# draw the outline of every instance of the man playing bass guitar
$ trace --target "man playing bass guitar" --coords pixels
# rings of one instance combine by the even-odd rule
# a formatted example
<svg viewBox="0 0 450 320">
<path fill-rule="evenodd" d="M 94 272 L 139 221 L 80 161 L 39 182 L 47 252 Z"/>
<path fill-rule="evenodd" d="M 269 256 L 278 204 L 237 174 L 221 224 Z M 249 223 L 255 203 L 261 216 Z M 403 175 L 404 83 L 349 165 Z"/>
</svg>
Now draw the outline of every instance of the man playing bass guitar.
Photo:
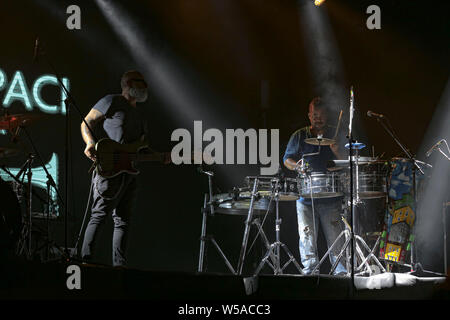
<svg viewBox="0 0 450 320">
<path fill-rule="evenodd" d="M 104 222 L 106 217 L 112 213 L 114 228 L 112 243 L 112 260 L 113 266 L 126 266 L 126 242 L 130 218 L 136 198 L 136 176 L 127 172 L 119 172 L 113 175 L 105 176 L 99 168 L 96 160 L 101 160 L 97 148 L 102 141 L 109 141 L 113 144 L 126 145 L 145 140 L 147 132 L 147 124 L 137 103 L 145 102 L 147 98 L 147 85 L 142 75 L 136 71 L 127 71 L 121 78 L 122 93 L 107 95 L 98 101 L 86 116 L 85 121 L 101 141 L 96 141 L 85 123 L 81 124 L 82 137 L 86 144 L 84 152 L 86 156 L 97 164 L 97 169 L 93 174 L 93 200 L 90 219 L 85 231 L 81 254 L 83 261 L 91 261 L 99 228 Z M 112 161 L 117 157 L 115 153 L 111 157 Z"/>
</svg>

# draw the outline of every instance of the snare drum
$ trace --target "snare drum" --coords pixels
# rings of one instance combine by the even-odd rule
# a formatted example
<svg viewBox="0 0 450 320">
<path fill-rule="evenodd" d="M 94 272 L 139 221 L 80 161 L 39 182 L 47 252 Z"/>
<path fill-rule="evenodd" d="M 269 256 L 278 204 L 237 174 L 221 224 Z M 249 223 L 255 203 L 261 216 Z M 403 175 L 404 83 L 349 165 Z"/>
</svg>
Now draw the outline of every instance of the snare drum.
<svg viewBox="0 0 450 320">
<path fill-rule="evenodd" d="M 311 193 L 313 198 L 331 198 L 338 197 L 343 195 L 342 184 L 342 175 L 338 173 L 314 173 L 309 174 L 302 174 L 297 178 L 298 184 L 299 193 L 302 198 L 311 198 Z"/>
</svg>

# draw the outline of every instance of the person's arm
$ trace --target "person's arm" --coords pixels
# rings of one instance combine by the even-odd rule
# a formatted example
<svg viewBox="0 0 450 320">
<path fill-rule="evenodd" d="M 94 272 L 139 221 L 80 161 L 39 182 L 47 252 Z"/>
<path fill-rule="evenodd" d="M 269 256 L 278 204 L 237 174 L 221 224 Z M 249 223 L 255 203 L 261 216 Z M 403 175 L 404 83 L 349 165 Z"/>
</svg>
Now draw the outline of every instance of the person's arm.
<svg viewBox="0 0 450 320">
<path fill-rule="evenodd" d="M 284 162 L 285 167 L 289 169 L 290 170 L 295 170 L 297 166 L 297 161 L 293 160 L 295 159 L 290 158 L 286 158 Z"/>
<path fill-rule="evenodd" d="M 87 157 L 93 161 L 95 160 L 95 140 L 91 133 L 89 129 L 83 121 L 81 124 L 81 134 L 84 141 L 86 145 L 84 152 Z M 88 124 L 92 130 L 104 116 L 101 112 L 95 109 L 91 109 L 87 116 L 85 118 L 86 123 Z"/>
<path fill-rule="evenodd" d="M 294 160 L 298 157 L 301 156 L 301 152 L 299 142 L 299 132 L 295 132 L 290 138 L 288 143 L 286 149 L 283 159 L 283 162 L 284 166 L 290 170 L 295 170 L 297 167 L 297 160 Z"/>
<path fill-rule="evenodd" d="M 334 155 L 336 156 L 337 160 L 344 160 L 345 158 L 345 157 L 342 151 L 339 147 L 337 143 L 330 145 L 330 148 Z"/>
</svg>

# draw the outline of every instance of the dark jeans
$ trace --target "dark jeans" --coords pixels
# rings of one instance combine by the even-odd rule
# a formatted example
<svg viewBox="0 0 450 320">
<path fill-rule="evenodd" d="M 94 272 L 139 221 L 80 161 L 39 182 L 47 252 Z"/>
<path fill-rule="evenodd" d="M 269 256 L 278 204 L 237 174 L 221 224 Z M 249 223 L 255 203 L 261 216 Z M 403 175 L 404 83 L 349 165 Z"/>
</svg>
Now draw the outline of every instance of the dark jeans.
<svg viewBox="0 0 450 320">
<path fill-rule="evenodd" d="M 136 198 L 136 177 L 128 174 L 124 173 L 112 178 L 103 178 L 95 173 L 93 177 L 93 200 L 90 219 L 86 229 L 82 249 L 82 259 L 87 260 L 93 259 L 92 258 L 99 227 L 104 223 L 106 217 L 111 213 L 114 223 L 114 229 L 112 243 L 112 258 L 113 266 L 122 266 L 126 265 L 126 256 L 125 256 L 127 237 L 131 214 Z"/>
</svg>

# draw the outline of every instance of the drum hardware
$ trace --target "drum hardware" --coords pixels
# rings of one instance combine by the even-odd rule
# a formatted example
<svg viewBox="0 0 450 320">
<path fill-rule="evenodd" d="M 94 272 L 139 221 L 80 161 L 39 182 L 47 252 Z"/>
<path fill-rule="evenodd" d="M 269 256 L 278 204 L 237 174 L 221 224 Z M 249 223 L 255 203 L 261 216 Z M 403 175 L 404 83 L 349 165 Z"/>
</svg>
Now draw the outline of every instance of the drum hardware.
<svg viewBox="0 0 450 320">
<path fill-rule="evenodd" d="M 371 250 L 361 236 L 354 233 L 355 222 L 354 215 L 355 207 L 362 203 L 360 187 L 360 175 L 359 150 L 365 148 L 365 144 L 352 140 L 351 123 L 349 126 L 349 141 L 345 146 L 349 151 L 349 156 L 348 160 L 349 166 L 349 188 L 348 193 L 345 198 L 350 212 L 349 217 L 351 222 L 349 223 L 343 216 L 342 219 L 345 225 L 345 229 L 340 234 L 316 267 L 313 272 L 318 268 L 341 238 L 345 236 L 345 241 L 331 269 L 330 274 L 332 274 L 337 266 L 345 251 L 347 254 L 346 265 L 347 263 L 347 273 L 352 279 L 352 284 L 354 284 L 354 274 L 360 275 L 365 274 L 373 275 L 373 271 L 368 262 L 371 259 L 379 268 L 381 272 L 387 272 L 374 254 L 375 251 L 380 241 L 381 236 L 379 235 L 373 248 Z M 351 115 L 353 112 L 353 90 L 351 90 Z M 365 256 L 361 246 L 369 253 Z M 361 265 L 355 265 L 359 257 Z M 356 152 L 353 157 L 353 150 Z M 356 194 L 356 198 L 354 198 L 353 194 Z M 350 250 L 347 249 L 350 245 Z M 352 169 L 354 165 L 355 170 Z"/>
<path fill-rule="evenodd" d="M 270 245 L 255 272 L 254 275 L 258 275 L 262 268 L 266 262 L 273 270 L 275 275 L 283 274 L 284 269 L 292 262 L 302 276 L 304 274 L 302 269 L 291 252 L 285 244 L 280 241 L 280 234 L 281 220 L 279 216 L 279 208 L 280 194 L 279 190 L 281 186 L 280 185 L 280 180 L 277 180 L 273 192 L 271 199 L 275 199 L 276 207 L 275 227 L 276 241 Z M 281 247 L 290 259 L 281 267 Z M 274 259 L 273 263 L 269 263 L 268 259 L 270 255 L 274 255 Z"/>
<path fill-rule="evenodd" d="M 0 118 L 0 127 L 6 126 L 9 132 L 16 129 L 13 139 L 17 142 L 21 142 L 18 136 L 19 132 L 23 131 L 34 151 L 28 153 L 28 158 L 17 172 L 17 174 L 13 174 L 4 166 L 1 168 L 18 183 L 24 187 L 24 179 L 27 175 L 27 191 L 26 200 L 27 200 L 23 227 L 16 251 L 16 255 L 25 255 L 27 259 L 32 259 L 35 253 L 32 249 L 32 239 L 33 225 L 32 220 L 35 216 L 32 211 L 32 199 L 34 192 L 32 187 L 33 173 L 32 163 L 37 158 L 47 177 L 47 201 L 36 195 L 42 202 L 47 204 L 47 233 L 46 237 L 47 259 L 50 242 L 54 246 L 54 242 L 50 240 L 49 233 L 49 214 L 51 209 L 53 209 L 53 202 L 50 198 L 50 188 L 53 187 L 59 197 L 59 194 L 56 185 L 34 144 L 26 128 L 26 127 L 40 118 L 40 116 L 26 114 L 6 115 Z M 18 152 L 14 152 L 16 155 Z"/>
<path fill-rule="evenodd" d="M 27 183 L 27 208 L 20 240 L 19 240 L 17 248 L 17 255 L 21 256 L 26 249 L 26 253 L 25 255 L 28 259 L 32 260 L 32 248 L 31 250 L 32 242 L 32 174 L 33 176 L 32 167 L 32 163 L 34 159 L 34 155 L 30 153 L 28 156 L 28 158 L 24 164 L 16 177 L 18 180 L 23 174 L 22 182 L 26 174 L 28 180 Z M 28 241 L 28 246 L 26 245 Z"/>
<path fill-rule="evenodd" d="M 208 178 L 208 193 L 205 193 L 204 198 L 202 210 L 202 224 L 200 242 L 200 249 L 198 267 L 198 272 L 203 272 L 204 268 L 204 263 L 206 252 L 206 242 L 210 240 L 219 253 L 227 266 L 234 275 L 236 272 L 218 244 L 212 235 L 207 235 L 207 218 L 208 214 L 214 216 L 215 212 L 214 209 L 214 205 L 212 183 L 212 178 L 214 175 L 214 173 L 210 171 L 206 172 L 202 170 L 198 170 L 200 173 L 205 174 Z"/>
<path fill-rule="evenodd" d="M 254 179 L 251 196 L 250 204 L 246 221 L 245 220 L 245 225 L 243 239 L 237 267 L 237 274 L 240 275 L 242 274 L 243 266 L 248 242 L 250 227 L 253 220 L 253 213 L 254 201 L 257 195 L 257 191 L 259 179 L 260 178 L 256 177 Z"/>
<path fill-rule="evenodd" d="M 381 272 L 386 272 L 385 268 L 382 265 L 377 258 L 374 253 L 380 241 L 381 236 L 379 235 L 373 248 L 371 249 L 359 235 L 355 235 L 355 247 L 356 255 L 361 261 L 360 265 L 356 267 L 354 271 L 356 275 L 363 275 L 367 273 L 370 277 L 374 272 L 369 263 L 369 260 L 372 259 L 376 264 L 379 268 Z M 344 222 L 345 228 L 339 235 L 327 251 L 313 270 L 312 273 L 314 273 L 326 259 L 342 237 L 345 237 L 345 241 L 330 270 L 330 275 L 334 272 L 339 262 L 342 258 L 345 252 L 347 252 L 347 257 L 346 261 L 347 269 L 347 276 L 351 272 L 350 259 L 351 255 L 348 254 L 348 246 L 351 239 L 351 227 L 347 221 L 343 216 L 342 221 Z M 368 253 L 368 255 L 364 257 L 364 252 L 358 243 L 358 241 Z"/>
<path fill-rule="evenodd" d="M 336 143 L 336 140 L 327 138 L 323 138 L 322 135 L 318 135 L 318 137 L 316 138 L 307 138 L 304 140 L 306 144 L 307 143 L 313 145 L 324 146 L 328 146 L 332 145 Z"/>
<path fill-rule="evenodd" d="M 271 258 L 273 267 L 276 263 L 277 259 L 275 254 L 263 230 L 258 218 L 253 218 L 255 211 L 255 199 L 258 199 L 262 194 L 264 199 L 270 196 L 269 206 L 267 207 L 266 216 L 271 208 L 270 205 L 272 203 L 272 199 L 271 195 L 273 194 L 273 182 L 279 181 L 276 178 L 264 176 L 251 176 L 246 178 L 247 183 L 253 181 L 253 185 L 250 199 L 250 203 L 246 221 L 245 222 L 245 226 L 243 238 L 238 264 L 237 273 L 238 275 L 242 274 L 242 270 L 246 255 L 249 235 L 250 228 L 252 224 L 256 225 L 258 229 L 258 233 L 254 240 L 255 242 L 260 233 L 262 236 L 262 240 L 267 249 L 267 256 Z M 260 181 L 262 186 L 263 191 L 257 191 Z M 270 184 L 270 192 L 268 189 Z M 254 241 L 250 248 L 250 250 L 253 245 Z"/>
</svg>

